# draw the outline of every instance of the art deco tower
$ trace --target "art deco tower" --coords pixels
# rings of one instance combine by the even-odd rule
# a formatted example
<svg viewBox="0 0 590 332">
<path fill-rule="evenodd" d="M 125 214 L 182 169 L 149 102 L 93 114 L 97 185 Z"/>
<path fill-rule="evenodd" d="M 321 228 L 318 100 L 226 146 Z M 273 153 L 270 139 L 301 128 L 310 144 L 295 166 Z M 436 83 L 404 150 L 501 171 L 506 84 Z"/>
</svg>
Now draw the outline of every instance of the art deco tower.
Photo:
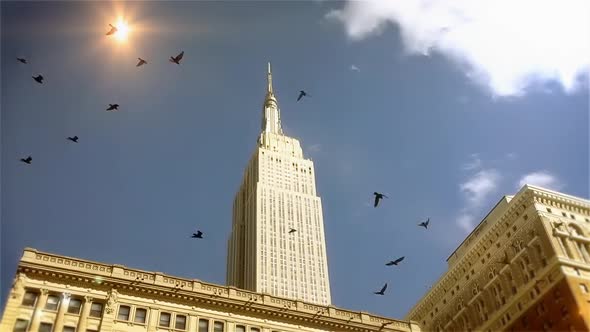
<svg viewBox="0 0 590 332">
<path fill-rule="evenodd" d="M 273 91 L 271 68 L 268 63 L 268 85 L 263 107 L 261 131 L 256 148 L 245 170 L 242 182 L 233 204 L 233 221 L 231 234 L 228 243 L 227 270 L 227 283 L 232 286 L 272 295 L 322 304 L 330 304 L 331 300 L 324 232 L 321 200 L 316 193 L 313 162 L 309 159 L 305 159 L 298 140 L 284 135 L 282 131 L 278 103 Z"/>
</svg>

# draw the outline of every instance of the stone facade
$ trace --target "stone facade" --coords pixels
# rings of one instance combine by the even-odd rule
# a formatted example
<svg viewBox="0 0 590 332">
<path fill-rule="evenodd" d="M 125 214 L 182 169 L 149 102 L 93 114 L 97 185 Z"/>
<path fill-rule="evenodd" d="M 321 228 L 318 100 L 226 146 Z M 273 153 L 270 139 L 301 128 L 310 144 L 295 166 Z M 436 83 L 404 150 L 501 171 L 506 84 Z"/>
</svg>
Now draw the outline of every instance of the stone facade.
<svg viewBox="0 0 590 332">
<path fill-rule="evenodd" d="M 261 133 L 259 137 L 257 146 L 245 170 L 242 183 L 234 199 L 232 231 L 228 243 L 227 270 L 227 283 L 232 286 L 282 297 L 325 305 L 330 304 L 331 298 L 325 240 L 321 198 L 316 194 L 315 175 L 313 161 L 304 158 L 303 151 L 298 140 L 284 135 L 281 126 L 278 103 L 272 89 L 272 78 L 269 64 L 267 93 L 263 105 Z"/>
<path fill-rule="evenodd" d="M 449 269 L 420 301 L 411 309 L 405 318 L 418 322 L 424 331 L 590 331 L 590 201 L 526 184 L 515 196 L 505 196 L 448 259 Z"/>
<path fill-rule="evenodd" d="M 166 275 L 159 272 L 151 272 L 128 268 L 120 265 L 110 265 L 38 251 L 27 247 L 19 264 L 12 289 L 8 297 L 0 325 L 0 331 L 63 332 L 141 332 L 171 331 L 182 332 L 283 332 L 359 331 L 410 332 L 420 331 L 417 324 L 334 307 L 287 299 L 249 291 Z"/>
</svg>

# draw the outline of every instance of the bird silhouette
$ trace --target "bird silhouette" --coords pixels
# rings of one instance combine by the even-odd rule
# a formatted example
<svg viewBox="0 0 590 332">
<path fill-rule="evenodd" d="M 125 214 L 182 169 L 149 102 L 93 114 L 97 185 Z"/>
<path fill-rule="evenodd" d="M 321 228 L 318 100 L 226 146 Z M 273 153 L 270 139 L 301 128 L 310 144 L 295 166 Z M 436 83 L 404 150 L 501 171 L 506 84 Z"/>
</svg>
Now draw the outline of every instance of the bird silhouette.
<svg viewBox="0 0 590 332">
<path fill-rule="evenodd" d="M 396 265 L 397 267 L 398 263 L 399 263 L 404 260 L 405 256 L 403 256 L 393 261 L 391 261 L 385 264 L 388 266 Z"/>
<path fill-rule="evenodd" d="M 71 137 L 67 137 L 67 139 L 73 142 L 77 143 L 79 138 L 77 137 L 79 136 L 75 136 Z"/>
<path fill-rule="evenodd" d="M 111 24 L 108 25 L 112 28 L 106 33 L 107 37 L 108 35 L 112 35 L 116 33 L 119 30 L 116 27 Z"/>
<path fill-rule="evenodd" d="M 380 200 L 384 198 L 388 198 L 387 196 L 381 193 L 375 192 L 374 193 L 375 196 L 374 207 L 377 207 Z"/>
<path fill-rule="evenodd" d="M 297 230 L 293 228 L 290 228 L 289 232 L 288 233 L 290 234 L 296 232 Z"/>
<path fill-rule="evenodd" d="M 27 164 L 31 164 L 32 158 L 33 157 L 29 156 L 25 159 L 26 158 L 22 158 L 19 160 Z"/>
<path fill-rule="evenodd" d="M 17 58 L 19 57 L 15 58 L 20 62 L 24 64 L 27 64 L 27 60 L 23 58 Z"/>
<path fill-rule="evenodd" d="M 39 74 L 39 75 L 35 77 L 35 76 L 32 77 L 35 81 L 41 84 L 43 83 L 44 78 L 43 76 Z"/>
<path fill-rule="evenodd" d="M 197 230 L 197 233 L 193 233 L 191 237 L 192 238 L 198 238 L 202 239 L 203 237 L 202 235 L 204 234 L 199 230 Z"/>
<path fill-rule="evenodd" d="M 147 64 L 147 61 L 141 58 L 138 58 L 139 62 L 137 63 L 136 67 L 143 66 L 141 65 Z"/>
<path fill-rule="evenodd" d="M 307 96 L 307 93 L 304 91 L 302 90 L 301 89 L 298 97 L 297 100 L 298 102 L 302 97 Z"/>
<path fill-rule="evenodd" d="M 374 294 L 379 295 L 384 295 L 384 293 L 387 288 L 388 284 L 386 282 L 385 284 L 381 289 L 380 291 L 376 292 L 374 292 Z"/>
<path fill-rule="evenodd" d="M 109 111 L 118 110 L 119 104 L 109 104 L 109 107 L 105 110 Z"/>
<path fill-rule="evenodd" d="M 429 218 L 427 220 L 418 224 L 418 226 L 421 226 L 425 228 L 426 229 L 427 229 L 430 221 Z"/>
<path fill-rule="evenodd" d="M 170 57 L 169 61 L 175 63 L 179 65 L 182 58 L 183 58 L 184 52 L 183 50 L 182 52 L 175 57 Z"/>
</svg>

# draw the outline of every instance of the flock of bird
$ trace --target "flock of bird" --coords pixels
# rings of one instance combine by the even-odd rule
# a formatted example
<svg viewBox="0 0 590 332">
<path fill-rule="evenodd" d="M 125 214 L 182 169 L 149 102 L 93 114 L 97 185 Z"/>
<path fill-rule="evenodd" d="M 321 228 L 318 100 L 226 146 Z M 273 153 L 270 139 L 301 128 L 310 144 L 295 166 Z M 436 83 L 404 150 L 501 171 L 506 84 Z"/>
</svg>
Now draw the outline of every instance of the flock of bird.
<svg viewBox="0 0 590 332">
<path fill-rule="evenodd" d="M 178 65 L 179 65 L 184 56 L 184 51 L 181 51 L 178 55 L 169 57 L 169 61 Z M 374 204 L 375 209 L 378 206 L 380 201 L 384 198 L 388 198 L 385 194 L 374 192 L 375 199 Z M 385 264 L 387 266 L 398 266 L 406 257 L 402 256 Z M 105 111 L 118 111 L 120 105 L 115 103 L 113 104 L 109 104 Z M 106 34 L 108 36 L 114 35 L 118 30 L 118 28 L 109 23 L 110 29 Z M 199 239 L 203 239 L 203 231 L 198 230 L 192 234 L 191 238 Z M 32 76 L 33 80 L 42 85 L 44 78 L 40 73 L 36 76 Z M 304 97 L 309 97 L 308 93 L 301 89 L 297 98 L 297 103 Z M 388 285 L 386 282 L 383 287 L 378 291 L 373 293 L 377 295 L 384 295 Z M 147 64 L 148 62 L 142 58 L 138 58 L 138 62 L 135 67 L 139 67 Z M 27 157 L 19 160 L 26 164 L 32 164 L 32 156 Z M 430 222 L 429 217 L 427 220 L 418 224 L 418 226 L 423 227 L 427 229 Z M 78 143 L 79 138 L 77 135 L 72 137 L 67 137 L 66 139 L 74 143 Z M 28 64 L 27 58 L 17 57 L 16 60 L 23 64 Z M 298 231 L 293 227 L 288 232 L 290 235 Z"/>
<path fill-rule="evenodd" d="M 384 198 L 389 198 L 385 194 L 376 192 L 373 193 L 374 197 L 375 195 L 374 202 L 374 207 L 376 208 L 379 204 L 380 201 Z M 398 264 L 402 262 L 405 258 L 405 255 L 394 260 L 390 261 L 385 264 L 387 266 L 398 266 Z M 374 292 L 373 293 L 377 295 L 385 295 L 385 291 L 388 287 L 388 283 L 385 283 L 382 288 L 378 291 Z M 416 225 L 427 229 L 430 222 L 430 218 L 427 218 L 427 220 L 419 223 Z"/>
</svg>

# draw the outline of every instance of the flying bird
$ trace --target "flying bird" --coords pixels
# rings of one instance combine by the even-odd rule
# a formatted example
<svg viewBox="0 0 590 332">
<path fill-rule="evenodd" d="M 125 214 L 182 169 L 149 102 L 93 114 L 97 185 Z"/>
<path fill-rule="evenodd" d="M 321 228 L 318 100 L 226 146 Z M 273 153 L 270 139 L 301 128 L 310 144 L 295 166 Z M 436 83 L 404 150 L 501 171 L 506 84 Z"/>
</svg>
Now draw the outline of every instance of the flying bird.
<svg viewBox="0 0 590 332">
<path fill-rule="evenodd" d="M 32 158 L 33 157 L 29 156 L 25 159 L 26 158 L 22 158 L 19 160 L 27 164 L 31 164 Z"/>
<path fill-rule="evenodd" d="M 17 58 L 19 57 L 15 58 L 18 59 L 16 60 L 24 64 L 27 64 L 27 60 L 23 58 Z"/>
<path fill-rule="evenodd" d="M 293 228 L 291 228 L 288 233 L 290 234 L 296 232 L 297 230 Z"/>
<path fill-rule="evenodd" d="M 32 77 L 35 81 L 41 84 L 43 83 L 44 78 L 43 76 L 39 74 L 39 75 L 35 77 L 35 76 Z"/>
<path fill-rule="evenodd" d="M 201 231 L 197 230 L 197 233 L 193 233 L 191 237 L 192 238 L 198 238 L 202 239 L 204 237 L 202 236 L 203 234 Z"/>
<path fill-rule="evenodd" d="M 112 35 L 116 33 L 119 30 L 116 27 L 111 24 L 108 25 L 112 28 L 106 33 L 107 37 L 108 35 Z"/>
<path fill-rule="evenodd" d="M 403 256 L 393 261 L 391 261 L 385 264 L 388 266 L 396 265 L 397 267 L 398 263 L 399 263 L 404 260 L 405 256 Z"/>
<path fill-rule="evenodd" d="M 77 143 L 79 138 L 77 137 L 79 136 L 76 136 L 72 137 L 67 137 L 67 139 L 73 142 Z"/>
<path fill-rule="evenodd" d="M 381 289 L 380 291 L 376 292 L 374 292 L 374 294 L 379 295 L 384 295 L 384 293 L 387 288 L 388 284 L 386 282 L 385 284 Z"/>
<path fill-rule="evenodd" d="M 137 63 L 136 67 L 143 66 L 141 65 L 147 64 L 147 61 L 141 58 L 138 58 L 139 62 Z"/>
<path fill-rule="evenodd" d="M 427 229 L 430 221 L 429 218 L 427 220 L 418 224 L 418 226 L 421 226 L 425 228 L 426 229 Z"/>
<path fill-rule="evenodd" d="M 175 57 L 170 57 L 169 61 L 175 63 L 179 65 L 182 58 L 183 58 L 184 52 L 183 50 L 182 52 Z"/>
<path fill-rule="evenodd" d="M 298 102 L 302 97 L 307 96 L 307 93 L 304 91 L 302 90 L 301 89 L 298 97 L 297 100 Z"/>
<path fill-rule="evenodd" d="M 375 196 L 374 207 L 377 207 L 380 200 L 384 198 L 388 198 L 387 196 L 381 193 L 375 192 L 374 193 Z"/>
<path fill-rule="evenodd" d="M 108 111 L 118 110 L 119 104 L 109 104 L 109 107 L 105 110 Z"/>
</svg>

